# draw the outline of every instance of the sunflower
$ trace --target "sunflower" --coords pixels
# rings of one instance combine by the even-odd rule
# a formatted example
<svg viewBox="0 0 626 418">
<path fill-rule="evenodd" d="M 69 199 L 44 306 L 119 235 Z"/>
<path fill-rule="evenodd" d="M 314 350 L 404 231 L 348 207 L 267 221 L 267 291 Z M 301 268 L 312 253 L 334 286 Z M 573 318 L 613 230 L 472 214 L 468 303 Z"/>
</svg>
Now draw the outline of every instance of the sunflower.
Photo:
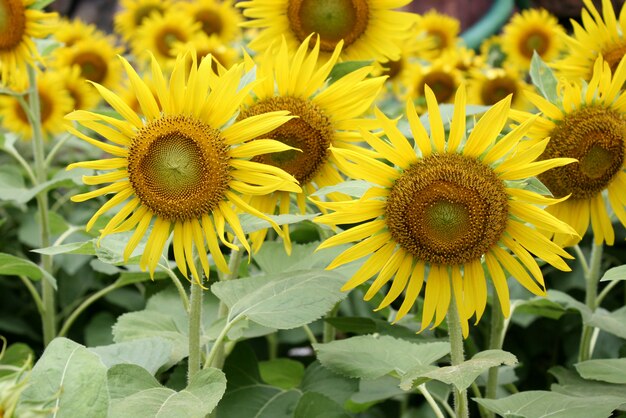
<svg viewBox="0 0 626 418">
<path fill-rule="evenodd" d="M 364 132 L 364 139 L 379 154 L 379 158 L 371 158 L 352 150 L 334 150 L 340 169 L 352 178 L 367 180 L 375 185 L 359 200 L 323 203 L 326 208 L 336 212 L 321 216 L 315 221 L 331 225 L 360 223 L 324 241 L 319 249 L 361 240 L 338 256 L 327 268 L 331 269 L 366 256 L 370 256 L 342 289 L 348 291 L 378 274 L 365 296 L 368 301 L 393 277 L 392 285 L 377 309 L 385 308 L 406 290 L 396 321 L 404 316 L 415 302 L 427 275 L 422 318 L 422 331 L 432 322 L 437 326 L 445 316 L 453 290 L 460 315 L 464 336 L 468 335 L 467 320 L 475 314 L 477 323 L 486 307 L 487 294 L 485 264 L 506 317 L 511 312 L 505 270 L 536 296 L 546 294 L 542 274 L 533 254 L 561 270 L 570 270 L 562 258 L 572 258 L 563 249 L 547 239 L 538 229 L 575 234 L 573 229 L 536 205 L 554 204 L 560 201 L 524 189 L 524 179 L 575 161 L 569 157 L 537 162 L 533 161 L 549 141 L 545 140 L 521 151 L 517 147 L 533 121 L 514 129 L 501 139 L 497 139 L 506 122 L 510 104 L 510 96 L 499 102 L 480 118 L 466 140 L 466 91 L 462 85 L 456 93 L 450 133 L 445 134 L 442 118 L 433 90 L 425 89 L 431 133 L 426 132 L 410 100 L 406 110 L 410 128 L 421 154 L 417 154 L 410 143 L 390 119 L 377 111 L 378 120 L 389 141 Z M 381 158 L 391 161 L 396 167 L 382 163 Z"/>
<path fill-rule="evenodd" d="M 363 121 L 357 119 L 369 108 L 381 89 L 385 77 L 367 78 L 372 67 L 365 67 L 348 74 L 327 86 L 326 81 L 341 52 L 342 41 L 337 45 L 330 60 L 326 61 L 317 69 L 321 43 L 317 42 L 308 54 L 309 38 L 305 39 L 293 57 L 289 57 L 287 44 L 284 38 L 277 55 L 269 50 L 260 60 L 257 73 L 262 80 L 254 90 L 257 100 L 241 111 L 239 119 L 244 121 L 248 118 L 267 112 L 285 109 L 297 117 L 266 135 L 295 148 L 291 151 L 267 154 L 257 157 L 256 161 L 279 167 L 294 176 L 302 187 L 302 192 L 296 194 L 297 205 L 303 214 L 306 209 L 306 198 L 319 188 L 336 184 L 343 180 L 334 166 L 334 155 L 331 149 L 355 149 L 354 143 L 362 139 L 355 131 Z M 280 191 L 271 194 L 250 197 L 250 203 L 263 212 L 273 213 L 277 206 L 280 214 L 290 213 L 290 192 Z M 251 234 L 254 249 L 258 249 L 264 241 L 266 230 Z M 283 225 L 286 250 L 290 251 L 288 225 Z"/>
<path fill-rule="evenodd" d="M 591 80 L 586 89 L 574 82 L 562 79 L 558 89 L 560 102 L 555 105 L 537 94 L 528 94 L 529 99 L 543 114 L 529 133 L 536 141 L 550 136 L 550 142 L 539 158 L 571 157 L 579 161 L 566 167 L 556 168 L 541 174 L 539 178 L 557 198 L 570 195 L 569 200 L 550 206 L 549 211 L 557 217 L 572 225 L 580 236 L 584 235 L 591 222 L 596 244 L 604 242 L 612 246 L 614 242 L 614 232 L 607 209 L 607 203 L 622 224 L 626 227 L 626 175 L 625 171 L 626 93 L 621 90 L 626 78 L 626 60 L 621 61 L 612 77 L 609 63 L 596 59 Z M 555 241 L 562 245 L 574 245 L 576 240 L 556 234 Z M 533 116 L 529 114 L 514 113 L 514 118 L 521 122 Z"/>
<path fill-rule="evenodd" d="M 195 54 L 198 63 L 206 56 L 211 55 L 214 72 L 218 73 L 217 68 L 220 66 L 224 68 L 229 68 L 238 60 L 239 56 L 237 51 L 223 42 L 218 36 L 208 36 L 203 32 L 196 32 L 188 42 L 175 42 L 172 47 L 172 53 L 177 55 L 185 53 Z"/>
<path fill-rule="evenodd" d="M 55 50 L 51 58 L 51 67 L 55 69 L 60 69 L 68 67 L 78 67 L 82 78 L 94 82 L 101 84 L 109 88 L 114 88 L 118 86 L 121 80 L 122 74 L 122 66 L 115 56 L 122 53 L 123 49 L 115 46 L 111 39 L 107 37 L 100 38 L 96 37 L 90 38 L 78 41 L 69 47 L 60 47 Z"/>
<path fill-rule="evenodd" d="M 492 106 L 509 95 L 512 95 L 512 108 L 519 110 L 527 110 L 529 105 L 528 101 L 524 95 L 524 91 L 532 91 L 532 87 L 524 81 L 524 76 L 519 71 L 512 67 L 505 68 L 487 68 L 483 70 L 473 70 L 470 74 L 471 76 L 468 81 L 468 101 L 473 104 Z"/>
<path fill-rule="evenodd" d="M 343 40 L 342 60 L 377 60 L 382 61 L 399 59 L 401 51 L 398 43 L 407 37 L 408 31 L 417 18 L 415 14 L 391 10 L 408 4 L 411 0 L 399 0 L 391 2 L 383 0 L 249 0 L 237 3 L 237 7 L 244 8 L 244 15 L 252 20 L 244 22 L 242 26 L 264 29 L 249 43 L 249 47 L 256 51 L 264 51 L 276 40 L 285 35 L 290 51 L 295 51 L 310 34 L 315 33 L 320 36 L 320 50 L 325 58 L 331 55 L 339 42 Z"/>
<path fill-rule="evenodd" d="M 425 51 L 424 58 L 431 59 L 436 59 L 445 51 L 454 50 L 457 46 L 459 40 L 458 36 L 460 32 L 460 23 L 458 19 L 452 17 L 438 12 L 433 9 L 426 13 L 419 19 L 417 27 L 419 31 L 424 31 L 431 42 L 431 49 Z"/>
<path fill-rule="evenodd" d="M 64 87 L 63 81 L 59 74 L 51 72 L 45 72 L 39 74 L 37 78 L 37 86 L 40 104 L 40 111 L 42 130 L 45 136 L 57 134 L 65 130 L 64 115 L 72 109 L 73 102 L 70 96 Z M 15 96 L 9 95 L 0 95 L 0 115 L 4 127 L 9 130 L 19 134 L 24 138 L 29 140 L 32 136 L 32 127 L 26 112 Z"/>
<path fill-rule="evenodd" d="M 170 0 L 121 0 L 120 4 L 121 10 L 114 16 L 114 29 L 126 42 L 130 42 L 136 34 L 137 30 L 141 27 L 145 19 L 153 14 L 162 15 L 171 7 L 172 3 Z"/>
<path fill-rule="evenodd" d="M 147 18 L 137 32 L 131 42 L 131 48 L 134 56 L 144 60 L 148 62 L 152 53 L 156 58 L 161 66 L 166 70 L 171 70 L 176 60 L 177 55 L 174 54 L 173 48 L 176 43 L 188 43 L 200 29 L 200 23 L 194 21 L 187 13 L 174 9 L 170 9 L 162 15 L 154 14 Z"/>
<path fill-rule="evenodd" d="M 250 195 L 270 193 L 277 190 L 300 191 L 292 176 L 277 168 L 249 160 L 262 153 L 290 150 L 285 144 L 270 139 L 249 143 L 250 139 L 260 137 L 291 119 L 285 111 L 267 113 L 242 121 L 231 123 L 241 103 L 249 93 L 253 85 L 239 86 L 244 65 L 235 66 L 213 83 L 209 83 L 211 68 L 210 59 L 206 59 L 198 66 L 194 64 L 186 78 L 186 56 L 177 59 L 168 84 L 155 58 L 151 64 L 151 75 L 157 88 L 155 96 L 127 61 L 122 61 L 143 112 L 142 119 L 110 90 L 95 84 L 101 95 L 124 119 L 83 111 L 76 111 L 66 116 L 113 142 L 108 143 L 94 139 L 73 128 L 68 131 L 115 157 L 106 159 L 74 163 L 68 169 L 79 167 L 112 171 L 82 178 L 87 185 L 110 184 L 97 190 L 74 196 L 73 201 L 80 202 L 110 193 L 115 193 L 93 216 L 87 224 L 88 230 L 102 214 L 117 206 L 122 206 L 101 231 L 101 237 L 117 232 L 135 229 L 123 253 L 126 261 L 143 237 L 148 235 L 146 246 L 140 260 L 140 267 L 153 273 L 163 252 L 164 246 L 172 230 L 174 256 L 178 267 L 187 278 L 189 270 L 195 282 L 200 283 L 200 277 L 194 263 L 194 246 L 197 251 L 204 274 L 208 277 L 210 268 L 206 254 L 207 248 L 219 269 L 225 272 L 229 270 L 218 241 L 231 248 L 238 249 L 224 237 L 227 223 L 243 246 L 249 251 L 249 245 L 234 208 L 269 220 L 280 234 L 280 229 L 273 221 L 244 202 L 239 193 Z M 152 222 L 151 233 L 147 232 Z"/>
<path fill-rule="evenodd" d="M 175 5 L 179 7 L 193 18 L 193 20 L 201 24 L 201 30 L 208 36 L 215 36 L 223 43 L 229 43 L 238 39 L 241 35 L 241 31 L 239 24 L 241 20 L 241 16 L 238 10 L 234 8 L 232 1 L 228 0 L 223 1 L 219 0 L 200 0 L 192 2 L 180 2 Z"/>
<path fill-rule="evenodd" d="M 573 36 L 566 38 L 568 54 L 564 59 L 552 65 L 563 76 L 573 81 L 582 79 L 587 81 L 591 80 L 594 63 L 600 54 L 608 62 L 611 69 L 615 71 L 626 51 L 626 8 L 621 7 L 618 20 L 610 0 L 602 0 L 603 18 L 592 2 L 588 0 L 583 0 L 586 7 L 582 12 L 583 27 L 578 22 L 572 21 L 574 32 Z"/>
<path fill-rule="evenodd" d="M 420 105 L 420 110 L 425 104 L 425 89 L 427 85 L 434 93 L 439 103 L 450 103 L 453 101 L 455 92 L 464 79 L 462 72 L 455 67 L 455 61 L 451 62 L 445 59 L 439 59 L 434 61 L 428 67 L 420 64 L 413 64 L 410 72 L 412 75 L 407 96 L 417 100 Z"/>
<path fill-rule="evenodd" d="M 77 65 L 72 67 L 62 67 L 57 72 L 63 87 L 69 94 L 73 104 L 69 109 L 94 109 L 101 99 L 96 89 L 90 84 L 85 82 L 85 79 L 81 75 L 80 69 Z M 53 70 L 47 70 L 50 72 Z"/>
<path fill-rule="evenodd" d="M 546 62 L 550 62 L 558 57 L 564 46 L 563 38 L 565 33 L 563 28 L 558 23 L 556 18 L 544 9 L 527 9 L 513 16 L 510 22 L 503 28 L 502 41 L 502 50 L 507 56 L 506 61 L 522 70 L 528 70 L 534 51 Z"/>
<path fill-rule="evenodd" d="M 95 25 L 86 23 L 78 19 L 69 20 L 67 19 L 61 19 L 54 33 L 54 38 L 65 45 L 66 47 L 70 47 L 79 41 L 97 38 L 104 38 L 105 34 L 98 30 Z"/>
<path fill-rule="evenodd" d="M 48 13 L 29 7 L 34 4 L 36 0 L 0 0 L 0 82 L 16 90 L 23 90 L 28 86 L 27 67 L 34 65 L 35 61 L 41 59 L 32 38 L 44 38 L 53 31 L 57 15 L 53 13 Z"/>
</svg>

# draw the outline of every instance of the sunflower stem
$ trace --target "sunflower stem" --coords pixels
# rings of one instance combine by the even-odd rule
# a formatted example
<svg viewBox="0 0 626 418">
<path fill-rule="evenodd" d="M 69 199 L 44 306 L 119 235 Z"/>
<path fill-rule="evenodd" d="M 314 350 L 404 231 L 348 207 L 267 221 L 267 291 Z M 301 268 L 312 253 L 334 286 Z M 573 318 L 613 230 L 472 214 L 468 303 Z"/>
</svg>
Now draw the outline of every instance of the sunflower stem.
<svg viewBox="0 0 626 418">
<path fill-rule="evenodd" d="M 598 305 L 598 285 L 601 275 L 603 244 L 595 244 L 595 241 L 592 245 L 591 254 L 587 272 L 585 276 L 586 285 L 585 304 L 592 312 L 595 311 Z M 587 360 L 592 357 L 592 339 L 594 327 L 587 325 L 583 325 L 579 354 L 579 362 Z"/>
<path fill-rule="evenodd" d="M 431 408 L 435 414 L 437 418 L 445 418 L 445 416 L 439 407 L 437 403 L 428 390 L 425 384 L 422 384 L 417 387 L 418 391 L 422 394 Z"/>
<path fill-rule="evenodd" d="M 504 317 L 498 297 L 494 297 L 491 308 L 491 319 L 490 330 L 489 349 L 501 349 L 503 344 L 503 336 L 505 328 L 504 323 Z M 493 367 L 489 369 L 485 396 L 488 399 L 496 399 L 497 388 L 498 384 L 498 367 Z M 487 416 L 492 417 L 496 417 L 492 411 L 487 412 Z"/>
<path fill-rule="evenodd" d="M 203 290 L 200 283 L 195 283 L 192 279 L 190 294 L 190 302 L 188 314 L 189 316 L 189 346 L 188 369 L 187 379 L 189 384 L 195 374 L 200 371 L 201 357 L 201 350 L 200 335 L 201 327 L 202 305 Z"/>
<path fill-rule="evenodd" d="M 28 66 L 28 73 L 30 88 L 28 106 L 32 113 L 32 139 L 34 162 L 34 170 L 37 184 L 45 183 L 47 176 L 45 161 L 45 154 L 43 133 L 41 123 L 41 113 L 39 95 L 37 86 L 36 69 L 32 66 Z M 42 301 L 44 309 L 42 318 L 43 338 L 46 347 L 56 335 L 56 323 L 55 290 L 51 281 L 44 278 L 41 282 L 42 290 Z M 38 213 L 40 225 L 40 247 L 50 247 L 50 233 L 47 190 L 43 190 L 37 194 Z M 52 275 L 53 271 L 53 259 L 51 255 L 41 254 L 41 265 L 43 270 Z"/>
<path fill-rule="evenodd" d="M 80 315 L 86 309 L 92 304 L 99 299 L 105 296 L 109 293 L 123 286 L 114 283 L 96 292 L 82 302 L 70 315 L 66 320 L 60 330 L 58 336 L 62 337 L 66 336 L 69 330 L 75 321 Z"/>
<path fill-rule="evenodd" d="M 336 334 L 336 330 L 334 326 L 326 320 L 328 319 L 336 317 L 339 309 L 340 301 L 326 314 L 324 323 L 323 328 L 323 343 L 329 343 L 335 340 Z"/>
<path fill-rule="evenodd" d="M 178 292 L 185 311 L 189 311 L 189 299 L 187 295 L 186 291 L 181 282 L 169 265 L 168 261 L 166 266 L 159 264 L 164 270 L 170 278 L 177 289 Z"/>
<path fill-rule="evenodd" d="M 451 346 L 451 364 L 454 366 L 458 365 L 464 362 L 464 344 L 459 314 L 454 295 L 453 293 L 448 310 L 447 319 L 449 334 L 449 338 Z M 457 418 L 469 418 L 467 390 L 460 391 L 454 387 L 453 388 L 455 413 Z"/>
</svg>

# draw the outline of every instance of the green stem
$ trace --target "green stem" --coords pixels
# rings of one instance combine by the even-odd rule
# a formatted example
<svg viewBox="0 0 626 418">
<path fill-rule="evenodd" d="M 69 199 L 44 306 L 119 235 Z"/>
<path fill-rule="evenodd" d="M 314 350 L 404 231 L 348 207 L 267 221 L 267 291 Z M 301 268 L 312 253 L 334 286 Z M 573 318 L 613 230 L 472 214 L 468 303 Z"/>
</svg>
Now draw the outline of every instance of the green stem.
<svg viewBox="0 0 626 418">
<path fill-rule="evenodd" d="M 195 374 L 200 371 L 201 359 L 201 351 L 200 334 L 201 326 L 202 304 L 203 289 L 199 284 L 192 281 L 191 284 L 191 294 L 188 315 L 189 313 L 189 346 L 188 369 L 188 384 Z"/>
<path fill-rule="evenodd" d="M 579 245 L 575 245 L 573 248 L 576 253 L 577 259 L 583 270 L 583 272 L 585 279 L 589 274 L 589 266 L 586 260 L 586 258 L 582 250 Z"/>
<path fill-rule="evenodd" d="M 37 85 L 36 72 L 34 67 L 29 66 L 28 71 L 29 81 L 31 90 L 29 96 L 29 107 L 32 113 L 32 140 L 34 160 L 35 176 L 38 184 L 44 183 L 47 176 L 45 162 L 45 154 L 43 133 L 41 123 L 41 113 L 39 95 Z M 56 324 L 55 291 L 49 280 L 42 280 L 42 298 L 44 309 L 42 321 L 44 345 L 47 345 L 56 336 Z M 48 209 L 48 200 L 47 191 L 43 190 L 36 197 L 38 208 L 40 223 L 40 240 L 41 247 L 48 247 L 50 244 L 50 231 Z M 44 270 L 52 275 L 53 271 L 53 257 L 45 254 L 41 256 L 41 263 Z"/>
<path fill-rule="evenodd" d="M 274 360 L 278 358 L 278 341 L 277 334 L 275 333 L 271 333 L 266 336 L 266 339 L 268 347 L 268 356 L 269 360 Z"/>
<path fill-rule="evenodd" d="M 38 311 L 42 318 L 45 311 L 42 300 L 37 290 L 30 279 L 22 275 L 18 276 L 25 286 L 31 295 L 34 301 Z"/>
<path fill-rule="evenodd" d="M 6 153 L 14 158 L 22 167 L 25 171 L 29 179 L 33 185 L 39 184 L 38 183 L 37 179 L 33 171 L 28 163 L 14 148 L 10 147 L 11 148 L 2 148 Z"/>
<path fill-rule="evenodd" d="M 464 362 L 464 352 L 462 330 L 458 310 L 454 296 L 452 295 L 448 311 L 447 319 L 451 349 L 451 364 L 454 366 L 458 365 Z M 457 418 L 469 418 L 467 390 L 459 391 L 453 386 L 455 413 Z"/>
<path fill-rule="evenodd" d="M 621 281 L 619 280 L 614 280 L 609 283 L 600 293 L 597 297 L 596 300 L 596 305 L 597 307 L 601 306 L 601 303 L 610 292 L 610 291 L 618 285 L 619 285 Z"/>
<path fill-rule="evenodd" d="M 91 305 L 96 301 L 111 292 L 118 289 L 120 286 L 114 283 L 100 290 L 89 297 L 78 306 L 65 321 L 58 335 L 62 337 L 66 336 L 69 330 L 77 318 Z"/>
<path fill-rule="evenodd" d="M 593 243 L 588 270 L 585 276 L 586 285 L 585 304 L 592 312 L 595 311 L 598 305 L 598 283 L 601 276 L 601 272 L 603 248 L 603 244 L 597 245 Z M 578 362 L 587 360 L 592 357 L 592 349 L 591 347 L 593 331 L 593 327 L 588 325 L 583 325 L 583 330 L 581 336 L 581 341 Z"/>
<path fill-rule="evenodd" d="M 491 319 L 489 349 L 501 349 L 503 344 L 504 328 L 504 316 L 500 304 L 499 299 L 494 296 L 491 308 Z M 498 371 L 499 367 L 493 367 L 489 369 L 485 396 L 488 399 L 496 399 L 497 388 L 498 384 Z M 494 417 L 494 413 L 489 411 L 487 416 Z"/>
<path fill-rule="evenodd" d="M 312 346 L 313 345 L 318 343 L 318 342 L 316 337 L 309 326 L 305 324 L 303 327 L 303 329 L 306 334 L 308 339 Z"/>
<path fill-rule="evenodd" d="M 84 225 L 82 226 L 76 226 L 70 225 L 68 229 L 57 238 L 52 245 L 52 246 L 56 246 L 60 245 L 70 236 L 74 233 L 77 232 L 84 230 Z"/>
<path fill-rule="evenodd" d="M 336 330 L 334 326 L 328 322 L 324 320 L 323 331 L 323 343 L 329 343 L 335 340 L 336 334 Z M 340 301 L 331 310 L 331 311 L 326 314 L 325 319 L 334 318 L 337 314 L 339 309 Z"/>
<path fill-rule="evenodd" d="M 417 387 L 418 390 L 424 397 L 435 414 L 437 418 L 445 418 L 445 416 L 439 407 L 435 400 L 427 389 L 425 384 L 422 384 Z"/>
<path fill-rule="evenodd" d="M 158 264 L 162 267 L 177 289 L 178 292 L 185 311 L 189 311 L 189 299 L 185 289 L 181 282 L 174 272 L 170 267 L 168 261 L 167 265 Z"/>
<path fill-rule="evenodd" d="M 211 366 L 215 368 L 216 361 L 216 357 L 219 351 L 224 348 L 218 349 L 218 347 L 223 347 L 224 341 L 228 333 L 234 324 L 244 317 L 242 316 L 238 316 L 229 322 L 227 322 L 216 339 L 210 352 L 205 362 L 204 368 Z"/>
<path fill-rule="evenodd" d="M 44 162 L 46 167 L 49 167 L 57 153 L 68 140 L 71 139 L 72 135 L 68 133 L 68 134 L 64 135 L 61 139 L 57 141 L 53 147 L 49 152 Z"/>
</svg>

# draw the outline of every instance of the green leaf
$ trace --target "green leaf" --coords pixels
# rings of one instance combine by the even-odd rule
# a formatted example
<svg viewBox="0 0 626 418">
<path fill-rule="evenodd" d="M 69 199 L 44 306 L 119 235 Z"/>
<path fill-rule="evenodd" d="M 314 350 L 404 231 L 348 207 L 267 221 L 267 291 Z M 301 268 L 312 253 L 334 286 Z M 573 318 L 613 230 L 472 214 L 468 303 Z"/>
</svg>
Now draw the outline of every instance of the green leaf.
<svg viewBox="0 0 626 418">
<path fill-rule="evenodd" d="M 88 348 L 90 351 L 98 355 L 107 368 L 109 368 L 117 364 L 134 364 L 140 366 L 154 375 L 163 366 L 168 364 L 173 347 L 171 342 L 162 338 L 153 337 L 151 338 L 141 339 L 104 346 Z"/>
<path fill-rule="evenodd" d="M 444 383 L 453 385 L 460 391 L 467 389 L 478 376 L 492 367 L 500 366 L 502 364 L 511 366 L 517 363 L 517 358 L 512 354 L 508 352 L 500 350 L 487 350 L 478 353 L 470 359 L 458 365 L 442 367 L 432 370 L 423 372 L 417 371 L 416 373 L 410 372 L 402 381 L 401 387 L 406 390 L 410 390 L 415 380 L 421 377 L 438 380 Z"/>
<path fill-rule="evenodd" d="M 335 64 L 331 71 L 329 75 L 330 84 L 335 82 L 344 76 L 352 72 L 364 67 L 371 65 L 373 61 L 370 60 L 366 61 L 348 61 Z"/>
<path fill-rule="evenodd" d="M 303 394 L 298 403 L 294 414 L 294 418 L 350 418 L 344 411 L 343 407 L 324 395 L 313 392 Z"/>
<path fill-rule="evenodd" d="M 313 361 L 306 369 L 302 380 L 301 387 L 302 391 L 307 392 L 313 392 L 321 394 L 341 405 L 345 404 L 347 400 L 357 392 L 359 387 L 359 380 L 339 375 L 321 365 L 318 361 Z"/>
<path fill-rule="evenodd" d="M 52 284 L 54 289 L 56 289 L 56 280 L 47 272 L 42 269 L 36 264 L 28 260 L 8 254 L 0 253 L 0 275 L 23 275 L 34 280 L 39 280 L 43 277 Z"/>
<path fill-rule="evenodd" d="M 271 228 L 270 222 L 249 214 L 240 214 L 239 218 L 243 230 L 246 234 L 264 229 Z M 307 220 L 311 220 L 317 217 L 319 213 L 300 215 L 296 214 L 270 215 L 267 216 L 279 225 L 294 224 Z"/>
<path fill-rule="evenodd" d="M 339 290 L 346 278 L 336 272 L 321 270 L 312 270 L 308 271 L 288 272 L 281 274 L 251 277 L 238 280 L 219 282 L 212 285 L 211 291 L 230 308 L 228 322 L 244 317 L 264 326 L 279 329 L 291 329 L 307 324 L 319 318 L 329 311 L 334 305 L 346 297 L 346 293 Z"/>
<path fill-rule="evenodd" d="M 83 346 L 65 338 L 56 338 L 48 346 L 39 360 L 35 365 L 30 376 L 30 383 L 21 396 L 17 412 L 20 417 L 20 407 L 27 409 L 38 408 L 49 410 L 54 409 L 56 418 L 95 417 L 106 417 L 109 399 L 106 383 L 106 368 L 96 354 L 92 353 Z"/>
<path fill-rule="evenodd" d="M 387 336 L 366 335 L 354 337 L 343 340 L 339 340 L 326 344 L 318 344 L 314 345 L 319 360 L 324 366 L 344 375 L 352 377 L 368 379 L 375 379 L 395 371 L 400 377 L 404 375 L 416 366 L 426 366 L 438 360 L 450 352 L 450 345 L 446 342 L 433 342 L 421 344 L 417 344 Z"/>
<path fill-rule="evenodd" d="M 495 400 L 474 398 L 475 401 L 490 410 L 504 417 L 541 418 L 608 418 L 611 414 L 623 401 L 610 397 L 574 397 L 552 392 L 540 391 L 528 391 L 512 395 L 505 398 Z"/>
<path fill-rule="evenodd" d="M 359 390 L 351 398 L 351 402 L 362 405 L 374 403 L 397 396 L 406 394 L 406 392 L 398 386 L 398 379 L 389 375 L 384 376 L 373 380 L 365 379 L 359 381 Z"/>
<path fill-rule="evenodd" d="M 597 381 L 593 381 L 582 379 L 578 374 L 559 366 L 550 369 L 549 372 L 556 377 L 559 383 L 553 384 L 550 390 L 568 395 L 580 397 L 592 397 L 609 396 L 621 399 L 626 399 L 626 385 L 608 383 Z"/>
<path fill-rule="evenodd" d="M 289 359 L 280 358 L 274 360 L 259 362 L 259 368 L 260 374 L 263 380 L 269 384 L 286 390 L 298 387 L 304 375 L 304 366 L 301 362 Z"/>
<path fill-rule="evenodd" d="M 291 255 L 287 255 L 282 242 L 265 242 L 259 252 L 253 256 L 254 260 L 265 274 L 280 274 L 288 271 L 307 270 L 315 268 L 322 269 L 327 267 L 332 261 L 337 256 L 348 247 L 340 246 L 316 251 L 320 243 L 315 242 L 304 244 L 292 244 L 292 250 Z"/>
<path fill-rule="evenodd" d="M 626 280 L 626 265 L 622 265 L 622 266 L 612 268 L 606 271 L 600 280 L 601 281 Z"/>
<path fill-rule="evenodd" d="M 618 384 L 626 384 L 626 358 L 621 358 L 617 359 L 598 359 L 590 360 L 575 364 L 575 367 L 578 372 L 583 378 Z"/>
<path fill-rule="evenodd" d="M 227 392 L 219 404 L 217 410 L 217 418 L 244 417 L 267 418 L 293 418 L 294 410 L 302 394 L 297 390 L 283 391 L 281 389 L 270 386 L 263 386 L 257 385 L 238 389 L 237 391 Z"/>
<path fill-rule="evenodd" d="M 41 10 L 53 2 L 55 0 L 36 0 L 31 6 L 31 8 L 39 10 Z"/>
<path fill-rule="evenodd" d="M 375 186 L 371 183 L 363 180 L 349 180 L 338 184 L 330 186 L 323 187 L 319 189 L 315 192 L 310 195 L 315 196 L 326 196 L 332 193 L 337 192 L 345 194 L 349 196 L 358 198 L 362 197 L 365 192 Z"/>
<path fill-rule="evenodd" d="M 7 347 L 0 359 L 0 365 L 8 365 L 20 368 L 24 367 L 26 363 L 32 362 L 34 357 L 33 350 L 27 345 L 23 343 L 14 343 Z M 15 373 L 13 370 L 0 370 L 0 378 L 10 374 Z"/>
<path fill-rule="evenodd" d="M 108 375 L 112 401 L 109 416 L 117 418 L 155 418 L 159 417 L 186 418 L 203 418 L 213 410 L 223 395 L 226 388 L 226 380 L 224 374 L 219 370 L 211 368 L 201 370 L 192 378 L 190 383 L 186 388 L 179 392 L 161 386 L 149 372 L 136 365 L 117 365 L 110 369 Z"/>
<path fill-rule="evenodd" d="M 94 247 L 94 240 L 91 240 L 83 242 L 77 242 L 58 245 L 42 248 L 34 249 L 30 251 L 47 255 L 70 254 L 95 255 L 96 251 Z"/>
<path fill-rule="evenodd" d="M 529 73 L 533 83 L 546 99 L 555 104 L 560 100 L 557 93 L 557 80 L 551 68 L 547 66 L 538 54 L 534 50 Z"/>
</svg>

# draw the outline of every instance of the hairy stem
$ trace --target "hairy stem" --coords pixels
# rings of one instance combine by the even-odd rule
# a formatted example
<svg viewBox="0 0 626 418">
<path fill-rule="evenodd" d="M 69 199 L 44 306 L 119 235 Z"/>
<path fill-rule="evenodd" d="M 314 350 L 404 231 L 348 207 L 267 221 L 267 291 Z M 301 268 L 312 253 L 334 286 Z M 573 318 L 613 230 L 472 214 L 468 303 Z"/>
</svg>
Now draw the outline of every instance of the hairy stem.
<svg viewBox="0 0 626 418">
<path fill-rule="evenodd" d="M 451 349 L 451 362 L 453 366 L 463 363 L 464 359 L 464 352 L 462 330 L 458 310 L 454 296 L 453 294 L 448 311 L 447 319 Z M 468 403 L 467 390 L 459 391 L 453 386 L 455 413 L 457 418 L 469 418 Z"/>
<path fill-rule="evenodd" d="M 586 306 L 593 312 L 598 307 L 598 283 L 601 276 L 602 264 L 603 244 L 598 245 L 594 243 L 592 249 L 587 272 L 585 275 L 586 286 L 585 301 Z M 578 361 L 584 361 L 592 358 L 592 343 L 593 327 L 588 325 L 583 325 Z"/>
</svg>

